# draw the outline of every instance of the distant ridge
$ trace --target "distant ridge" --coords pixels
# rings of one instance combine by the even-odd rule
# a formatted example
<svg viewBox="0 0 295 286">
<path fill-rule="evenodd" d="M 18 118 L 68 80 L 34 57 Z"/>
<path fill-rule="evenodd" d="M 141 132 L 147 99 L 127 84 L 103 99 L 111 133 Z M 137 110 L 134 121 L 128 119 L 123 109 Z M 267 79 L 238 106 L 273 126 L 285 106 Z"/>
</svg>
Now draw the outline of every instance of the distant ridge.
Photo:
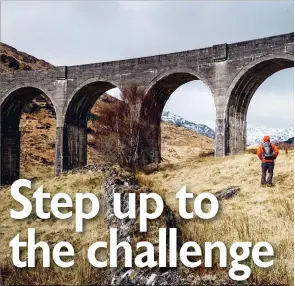
<svg viewBox="0 0 295 286">
<path fill-rule="evenodd" d="M 186 120 L 181 117 L 176 115 L 169 111 L 164 111 L 162 114 L 162 121 L 169 122 L 175 124 L 175 125 L 184 127 L 186 129 L 194 131 L 199 134 L 206 136 L 213 139 L 215 138 L 215 133 L 211 128 L 206 125 L 202 124 L 197 124 Z"/>
<path fill-rule="evenodd" d="M 247 128 L 247 146 L 259 145 L 265 135 L 270 135 L 272 143 L 281 144 L 283 143 L 288 144 L 294 144 L 294 128 L 271 128 L 263 126 L 258 127 L 251 127 Z M 168 122 L 172 123 L 178 126 L 181 126 L 189 130 L 195 131 L 196 133 L 201 134 L 213 139 L 215 138 L 215 132 L 211 128 L 206 125 L 202 124 L 197 124 L 186 120 L 180 116 L 176 115 L 169 111 L 164 111 L 162 115 L 162 120 Z"/>
<path fill-rule="evenodd" d="M 0 73 L 11 72 L 11 71 L 20 70 L 35 70 L 48 69 L 54 67 L 51 64 L 43 60 L 38 59 L 26 53 L 19 51 L 16 49 L 6 44 L 0 42 L 0 54 L 1 58 L 0 67 Z"/>
</svg>

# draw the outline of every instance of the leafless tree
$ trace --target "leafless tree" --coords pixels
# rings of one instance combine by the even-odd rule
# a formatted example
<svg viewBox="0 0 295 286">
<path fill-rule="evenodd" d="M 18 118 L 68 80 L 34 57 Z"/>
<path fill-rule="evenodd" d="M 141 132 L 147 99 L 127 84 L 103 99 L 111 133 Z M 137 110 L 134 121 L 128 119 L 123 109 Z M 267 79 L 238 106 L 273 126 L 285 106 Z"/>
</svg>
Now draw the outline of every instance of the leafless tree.
<svg viewBox="0 0 295 286">
<path fill-rule="evenodd" d="M 153 136 L 154 128 L 153 105 L 151 101 L 145 103 L 144 110 L 143 107 L 143 102 L 145 101 L 146 95 L 143 89 L 135 85 L 132 85 L 122 90 L 121 100 L 105 100 L 98 105 L 97 111 L 99 118 L 94 125 L 94 128 L 98 134 L 99 139 L 95 144 L 95 148 L 99 150 L 104 155 L 104 159 L 110 163 L 118 163 L 122 166 L 127 167 L 133 171 L 140 169 L 146 162 L 146 154 L 148 151 L 149 142 Z"/>
</svg>

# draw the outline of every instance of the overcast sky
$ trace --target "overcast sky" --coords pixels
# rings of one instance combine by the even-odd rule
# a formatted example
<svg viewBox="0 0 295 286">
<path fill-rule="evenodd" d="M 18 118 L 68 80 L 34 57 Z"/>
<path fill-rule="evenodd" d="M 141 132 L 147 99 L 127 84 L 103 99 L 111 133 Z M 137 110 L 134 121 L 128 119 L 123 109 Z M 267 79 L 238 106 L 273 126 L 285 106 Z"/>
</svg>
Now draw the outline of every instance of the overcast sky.
<svg viewBox="0 0 295 286">
<path fill-rule="evenodd" d="M 293 1 L 232 2 L 228 1 L 185 2 L 167 1 L 128 2 L 122 1 L 117 2 L 105 1 L 89 2 L 85 1 L 75 2 L 68 1 L 62 2 L 53 1 L 49 2 L 1 1 L 1 41 L 55 65 L 73 65 L 124 59 L 207 47 L 222 43 L 230 43 L 292 32 L 294 31 L 294 14 Z M 294 73 L 293 68 L 276 73 L 265 81 L 256 92 L 250 105 L 247 120 L 251 126 L 288 127 L 293 126 L 293 89 Z M 170 111 L 196 123 L 204 123 L 214 128 L 215 112 L 212 96 L 204 84 L 200 80 L 185 84 L 177 89 L 166 104 L 165 109 Z"/>
</svg>

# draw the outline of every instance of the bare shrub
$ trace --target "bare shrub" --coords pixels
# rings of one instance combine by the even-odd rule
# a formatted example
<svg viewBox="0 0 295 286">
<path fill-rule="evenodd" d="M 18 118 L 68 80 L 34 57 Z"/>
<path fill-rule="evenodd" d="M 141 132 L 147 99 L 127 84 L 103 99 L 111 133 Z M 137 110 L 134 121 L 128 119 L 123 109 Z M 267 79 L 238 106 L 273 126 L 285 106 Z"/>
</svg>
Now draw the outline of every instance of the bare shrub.
<svg viewBox="0 0 295 286">
<path fill-rule="evenodd" d="M 148 151 L 146 147 L 150 138 L 154 128 L 151 120 L 152 116 L 142 116 L 142 104 L 145 98 L 145 93 L 143 89 L 135 85 L 132 85 L 123 89 L 122 92 L 121 100 L 107 100 L 99 105 L 97 110 L 98 118 L 93 124 L 97 134 L 96 134 L 99 139 L 95 144 L 95 148 L 103 155 L 105 161 L 113 164 L 117 163 L 134 171 L 139 169 L 145 164 L 143 154 Z M 149 106 L 149 111 L 152 111 L 152 105 L 146 105 Z"/>
</svg>

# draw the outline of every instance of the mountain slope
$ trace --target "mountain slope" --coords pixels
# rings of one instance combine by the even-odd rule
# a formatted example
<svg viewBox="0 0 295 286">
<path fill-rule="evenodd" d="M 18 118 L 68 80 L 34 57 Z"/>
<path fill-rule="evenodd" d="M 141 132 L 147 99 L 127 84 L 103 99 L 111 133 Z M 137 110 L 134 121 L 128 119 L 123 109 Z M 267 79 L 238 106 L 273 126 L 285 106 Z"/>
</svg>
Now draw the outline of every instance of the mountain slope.
<svg viewBox="0 0 295 286">
<path fill-rule="evenodd" d="M 293 144 L 289 143 L 288 139 L 294 137 L 294 128 L 271 128 L 263 126 L 258 127 L 247 127 L 247 145 L 257 145 L 261 143 L 262 139 L 265 135 L 270 135 L 272 142 L 277 143 L 284 143 Z M 215 132 L 209 127 L 203 124 L 197 124 L 186 120 L 180 116 L 176 115 L 169 111 L 164 111 L 162 115 L 162 119 L 163 121 L 172 123 L 178 126 L 182 126 L 184 128 L 214 139 L 215 137 Z"/>
<path fill-rule="evenodd" d="M 215 133 L 211 128 L 206 125 L 202 124 L 198 124 L 188 121 L 181 117 L 172 113 L 173 112 L 168 111 L 164 111 L 162 114 L 162 120 L 168 122 L 172 123 L 178 126 L 181 126 L 189 130 L 195 131 L 197 133 L 208 137 L 214 139 L 215 137 Z"/>
<path fill-rule="evenodd" d="M 287 140 L 283 142 L 289 144 L 294 144 L 294 137 L 290 138 Z"/>
<path fill-rule="evenodd" d="M 294 129 L 292 128 L 271 128 L 263 126 L 259 127 L 251 128 L 247 128 L 247 145 L 256 145 L 260 144 L 262 140 L 265 135 L 269 135 L 273 143 L 278 143 L 286 141 L 291 138 L 294 137 Z"/>
<path fill-rule="evenodd" d="M 31 70 L 48 69 L 54 67 L 51 64 L 43 60 L 38 59 L 26 53 L 18 51 L 18 50 L 6 44 L 2 43 L 0 43 L 0 58 L 1 56 L 0 71 L 1 73 L 6 72 L 10 72 L 16 70 Z"/>
</svg>

